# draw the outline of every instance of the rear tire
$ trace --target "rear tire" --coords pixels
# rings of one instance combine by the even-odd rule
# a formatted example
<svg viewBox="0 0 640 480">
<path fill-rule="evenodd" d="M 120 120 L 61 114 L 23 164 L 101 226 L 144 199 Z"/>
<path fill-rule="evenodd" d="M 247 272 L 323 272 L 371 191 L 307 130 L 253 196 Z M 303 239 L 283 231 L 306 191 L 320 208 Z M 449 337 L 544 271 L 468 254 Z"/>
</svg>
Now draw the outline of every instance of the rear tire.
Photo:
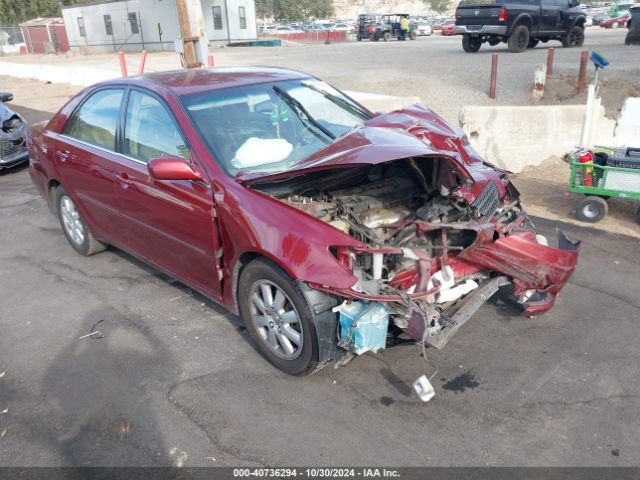
<svg viewBox="0 0 640 480">
<path fill-rule="evenodd" d="M 238 301 L 241 315 L 261 354 L 277 368 L 290 375 L 308 375 L 316 369 L 319 357 L 318 344 L 313 315 L 307 302 L 296 282 L 287 275 L 280 267 L 265 259 L 257 259 L 245 266 L 241 272 L 238 288 Z"/>
<path fill-rule="evenodd" d="M 356 36 L 357 41 L 362 41 L 362 37 L 361 34 L 357 34 L 357 38 Z"/>
<path fill-rule="evenodd" d="M 478 52 L 481 47 L 482 43 L 481 39 L 478 37 L 472 37 L 471 35 L 465 34 L 462 38 L 462 44 L 463 50 L 467 53 L 474 53 Z"/>
<path fill-rule="evenodd" d="M 517 25 L 513 30 L 510 35 L 508 39 L 508 48 L 510 52 L 516 53 L 520 53 L 526 50 L 529 43 L 530 36 L 528 28 L 524 25 Z"/>
<path fill-rule="evenodd" d="M 579 47 L 583 45 L 584 41 L 584 29 L 578 26 L 573 26 L 569 31 L 566 37 L 562 38 L 562 43 L 563 47 L 567 48 L 574 47 Z"/>
<path fill-rule="evenodd" d="M 410 41 L 411 40 L 416 40 L 417 36 L 417 33 L 415 31 L 411 31 L 409 34 Z"/>
<path fill-rule="evenodd" d="M 106 245 L 95 239 L 74 201 L 62 186 L 58 186 L 52 193 L 52 196 L 58 217 L 64 234 L 70 244 L 78 253 L 84 256 L 90 256 L 105 250 Z"/>
<path fill-rule="evenodd" d="M 391 37 L 391 34 L 388 32 L 384 32 L 382 37 L 385 42 L 389 41 Z"/>
<path fill-rule="evenodd" d="M 603 198 L 596 196 L 587 196 L 578 204 L 576 212 L 577 218 L 582 221 L 589 223 L 594 223 L 598 222 L 604 218 L 608 211 L 608 204 Z"/>
</svg>

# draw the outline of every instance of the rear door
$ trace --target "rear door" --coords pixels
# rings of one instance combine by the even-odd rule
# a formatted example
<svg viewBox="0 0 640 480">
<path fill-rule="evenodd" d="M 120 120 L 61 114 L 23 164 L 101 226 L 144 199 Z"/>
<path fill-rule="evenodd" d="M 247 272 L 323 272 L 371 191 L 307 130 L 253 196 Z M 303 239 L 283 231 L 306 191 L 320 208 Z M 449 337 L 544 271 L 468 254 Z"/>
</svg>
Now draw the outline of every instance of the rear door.
<svg viewBox="0 0 640 480">
<path fill-rule="evenodd" d="M 217 268 L 216 255 L 219 249 L 212 190 L 209 181 L 185 181 L 155 180 L 148 173 L 147 162 L 153 158 L 168 156 L 182 157 L 185 162 L 197 162 L 190 150 L 183 134 L 170 110 L 159 97 L 145 91 L 132 89 L 129 94 L 123 119 L 120 167 L 115 181 L 119 200 L 119 209 L 128 238 L 128 244 L 134 252 L 215 298 L 220 295 L 221 284 Z"/>
<path fill-rule="evenodd" d="M 541 9 L 540 32 L 559 32 L 562 28 L 562 11 L 568 7 L 568 0 L 541 0 Z"/>
<path fill-rule="evenodd" d="M 65 126 L 64 130 L 55 141 L 55 160 L 58 166 L 64 186 L 77 203 L 95 235 L 102 239 L 118 244 L 124 243 L 125 238 L 119 222 L 116 194 L 114 184 L 119 156 L 115 151 L 117 140 L 117 128 L 125 89 L 112 87 L 99 90 L 93 93 L 78 107 Z"/>
</svg>

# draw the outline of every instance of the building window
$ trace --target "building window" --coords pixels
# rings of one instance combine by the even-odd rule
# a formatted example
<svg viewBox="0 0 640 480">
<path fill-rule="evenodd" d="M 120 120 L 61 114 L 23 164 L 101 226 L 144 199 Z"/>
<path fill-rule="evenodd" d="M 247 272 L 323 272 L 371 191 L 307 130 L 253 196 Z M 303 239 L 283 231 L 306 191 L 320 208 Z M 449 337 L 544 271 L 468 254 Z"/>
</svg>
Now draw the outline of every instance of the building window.
<svg viewBox="0 0 640 480">
<path fill-rule="evenodd" d="M 104 15 L 103 17 L 105 26 L 106 34 L 109 35 L 113 35 L 113 31 L 112 24 L 111 15 Z"/>
<path fill-rule="evenodd" d="M 246 17 L 245 7 L 240 5 L 239 10 L 239 17 L 240 29 L 245 29 L 247 28 Z"/>
<path fill-rule="evenodd" d="M 86 33 L 84 21 L 83 17 L 78 17 L 77 20 L 78 25 L 79 33 L 81 37 L 86 37 Z"/>
<path fill-rule="evenodd" d="M 221 7 L 219 6 L 213 6 L 213 11 L 214 29 L 217 30 L 222 30 L 223 28 L 222 18 Z"/>
<path fill-rule="evenodd" d="M 131 28 L 132 35 L 133 34 L 139 34 L 139 27 L 138 23 L 137 14 L 134 12 L 130 12 L 132 13 L 128 13 L 128 18 Z"/>
</svg>

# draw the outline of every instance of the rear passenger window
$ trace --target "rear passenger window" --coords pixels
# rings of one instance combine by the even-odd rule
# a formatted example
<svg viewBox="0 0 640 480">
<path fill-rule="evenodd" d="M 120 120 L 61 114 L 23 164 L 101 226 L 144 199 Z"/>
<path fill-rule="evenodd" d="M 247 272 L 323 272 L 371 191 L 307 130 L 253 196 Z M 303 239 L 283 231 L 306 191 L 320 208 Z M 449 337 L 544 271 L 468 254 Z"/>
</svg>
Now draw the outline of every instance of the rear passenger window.
<svg viewBox="0 0 640 480">
<path fill-rule="evenodd" d="M 164 106 L 157 100 L 151 96 L 137 91 L 132 91 L 130 95 L 127 108 L 124 139 L 124 153 L 145 163 L 153 158 L 167 156 L 176 156 L 188 160 L 188 149 L 171 116 Z"/>
<path fill-rule="evenodd" d="M 105 89 L 97 92 L 88 98 L 74 114 L 65 127 L 64 134 L 82 141 L 111 150 L 115 150 L 116 129 L 118 121 L 123 93 L 123 89 Z"/>
</svg>

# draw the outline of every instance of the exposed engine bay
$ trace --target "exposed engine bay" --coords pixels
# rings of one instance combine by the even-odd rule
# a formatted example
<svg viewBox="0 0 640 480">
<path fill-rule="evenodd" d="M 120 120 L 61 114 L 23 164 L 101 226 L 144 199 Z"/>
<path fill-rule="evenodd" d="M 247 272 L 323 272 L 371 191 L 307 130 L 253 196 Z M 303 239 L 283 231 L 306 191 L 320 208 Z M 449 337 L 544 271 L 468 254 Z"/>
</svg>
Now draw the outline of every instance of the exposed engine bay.
<svg viewBox="0 0 640 480">
<path fill-rule="evenodd" d="M 494 275 L 489 269 L 458 259 L 459 254 L 481 237 L 490 241 L 501 235 L 507 235 L 515 229 L 525 229 L 527 218 L 523 213 L 518 200 L 505 193 L 500 200 L 499 186 L 490 182 L 473 202 L 469 203 L 457 192 L 467 181 L 449 160 L 442 158 L 410 158 L 372 166 L 368 165 L 309 173 L 253 187 L 328 224 L 365 244 L 367 248 L 357 250 L 336 246 L 332 251 L 341 264 L 350 270 L 358 280 L 351 290 L 362 293 L 364 301 L 392 297 L 400 301 L 388 302 L 385 306 L 394 324 L 418 340 L 435 335 L 448 325 L 446 312 L 450 312 L 457 302 Z"/>
</svg>

